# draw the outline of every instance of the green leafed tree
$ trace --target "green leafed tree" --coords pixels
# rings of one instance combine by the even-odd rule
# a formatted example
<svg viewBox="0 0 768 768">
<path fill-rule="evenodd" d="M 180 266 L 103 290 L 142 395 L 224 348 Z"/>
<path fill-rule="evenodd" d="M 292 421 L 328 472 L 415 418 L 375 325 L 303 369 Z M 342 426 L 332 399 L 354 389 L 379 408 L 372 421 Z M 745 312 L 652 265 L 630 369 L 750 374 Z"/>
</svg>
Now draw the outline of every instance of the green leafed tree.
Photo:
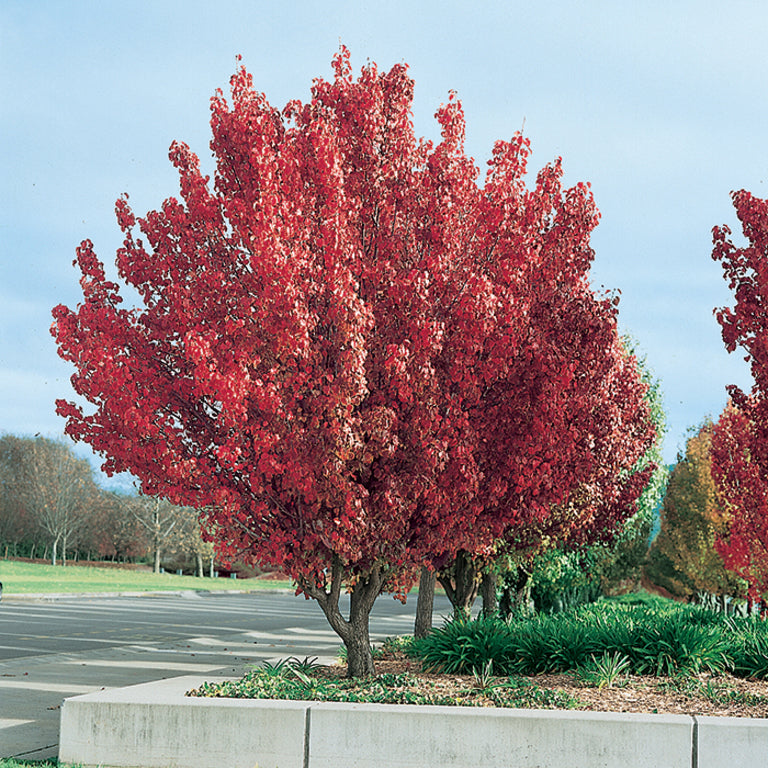
<svg viewBox="0 0 768 768">
<path fill-rule="evenodd" d="M 608 593 L 635 588 L 641 582 L 643 568 L 649 555 L 650 538 L 656 514 L 663 500 L 669 477 L 669 468 L 664 462 L 662 450 L 666 426 L 666 417 L 660 380 L 655 377 L 645 358 L 641 358 L 639 364 L 642 378 L 647 386 L 646 400 L 656 431 L 656 438 L 650 446 L 636 469 L 653 466 L 653 470 L 648 481 L 636 502 L 636 511 L 625 523 L 611 542 L 597 548 L 593 555 L 595 562 L 595 572 L 600 580 L 602 590 Z M 634 352 L 637 344 L 630 338 L 625 336 L 624 342 L 627 349 Z"/>
<path fill-rule="evenodd" d="M 686 440 L 685 454 L 681 456 L 671 473 L 661 512 L 661 529 L 651 548 L 647 573 L 652 582 L 679 597 L 690 597 L 699 592 L 708 592 L 719 595 L 735 595 L 741 591 L 738 579 L 726 570 L 721 557 L 715 547 L 716 538 L 726 524 L 723 512 L 718 502 L 711 472 L 712 421 L 708 419 Z"/>
</svg>

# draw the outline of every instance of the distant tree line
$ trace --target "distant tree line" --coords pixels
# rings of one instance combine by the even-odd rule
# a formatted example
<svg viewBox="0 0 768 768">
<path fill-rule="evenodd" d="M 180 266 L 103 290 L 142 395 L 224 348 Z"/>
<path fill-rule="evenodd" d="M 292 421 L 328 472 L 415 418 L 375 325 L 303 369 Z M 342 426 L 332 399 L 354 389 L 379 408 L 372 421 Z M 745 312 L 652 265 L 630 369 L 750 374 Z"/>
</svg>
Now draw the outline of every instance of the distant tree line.
<svg viewBox="0 0 768 768">
<path fill-rule="evenodd" d="M 0 557 L 22 557 L 47 559 L 54 565 L 74 560 L 94 560 L 126 563 L 147 560 L 158 573 L 163 567 L 195 571 L 200 577 L 213 569 L 213 547 L 202 539 L 196 509 L 174 505 L 164 499 L 112 492 L 101 488 L 95 481 L 89 461 L 77 457 L 67 443 L 43 437 L 25 437 L 5 435 L 0 437 Z"/>
</svg>

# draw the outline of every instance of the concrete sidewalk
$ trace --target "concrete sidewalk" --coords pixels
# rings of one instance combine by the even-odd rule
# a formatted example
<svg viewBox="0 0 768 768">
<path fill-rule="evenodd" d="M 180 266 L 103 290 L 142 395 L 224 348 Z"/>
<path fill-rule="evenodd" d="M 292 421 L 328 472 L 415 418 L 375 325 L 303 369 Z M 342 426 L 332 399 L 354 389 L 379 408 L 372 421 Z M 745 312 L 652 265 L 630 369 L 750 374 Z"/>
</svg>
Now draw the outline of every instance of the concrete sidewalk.
<svg viewBox="0 0 768 768">
<path fill-rule="evenodd" d="M 192 674 L 216 676 L 241 676 L 249 667 L 267 659 L 272 660 L 289 656 L 316 655 L 317 642 L 310 639 L 306 648 L 297 645 L 293 639 L 255 646 L 246 636 L 238 635 L 230 638 L 217 638 L 215 645 L 207 646 L 199 642 L 190 641 L 148 646 L 133 645 L 71 654 L 59 654 L 11 659 L 0 663 L 0 757 L 39 760 L 56 758 L 58 754 L 60 708 L 65 697 Z M 319 659 L 325 664 L 333 661 L 330 654 Z"/>
</svg>

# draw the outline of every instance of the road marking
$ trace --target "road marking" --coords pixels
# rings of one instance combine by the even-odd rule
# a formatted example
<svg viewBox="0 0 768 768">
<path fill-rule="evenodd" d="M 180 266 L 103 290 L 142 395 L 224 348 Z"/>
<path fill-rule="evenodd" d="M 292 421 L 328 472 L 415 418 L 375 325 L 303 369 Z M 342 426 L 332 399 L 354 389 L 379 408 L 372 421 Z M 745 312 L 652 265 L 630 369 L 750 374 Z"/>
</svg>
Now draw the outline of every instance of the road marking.
<svg viewBox="0 0 768 768">
<path fill-rule="evenodd" d="M 184 648 L 160 648 L 151 646 L 131 645 L 124 650 L 132 651 L 147 652 L 159 655 L 166 654 L 173 654 L 188 657 L 213 656 L 217 657 L 226 655 L 231 657 L 231 654 L 224 654 L 220 651 L 213 650 L 209 651 L 203 650 L 198 647 L 191 649 L 186 643 Z M 251 656 L 260 654 L 258 649 L 249 644 L 248 647 L 249 653 L 240 655 L 247 659 Z M 80 663 L 75 660 L 75 664 Z M 222 666 L 227 666 L 229 662 L 228 663 Z"/>
<path fill-rule="evenodd" d="M 7 650 L 18 650 L 27 651 L 44 654 L 48 654 L 51 652 L 50 649 L 37 648 L 28 646 L 18 646 L 0 645 L 0 649 Z"/>
<path fill-rule="evenodd" d="M 35 722 L 34 720 L 16 719 L 4 719 L 0 718 L 0 729 L 10 728 L 15 726 L 27 724 Z"/>
<path fill-rule="evenodd" d="M 132 641 L 103 638 L 101 639 L 70 636 L 42 635 L 32 637 L 26 638 L 18 638 L 22 640 L 39 641 L 70 641 L 77 644 L 88 643 L 95 643 L 112 646 L 130 645 Z M 0 645 L 0 648 L 23 650 L 36 650 L 45 653 L 52 653 L 51 649 L 33 648 L 29 646 L 10 646 Z"/>
<path fill-rule="evenodd" d="M 223 664 L 216 665 L 206 664 L 163 662 L 159 661 L 139 661 L 123 660 L 117 661 L 96 659 L 94 660 L 72 660 L 66 661 L 63 663 L 81 666 L 114 667 L 121 668 L 154 669 L 197 672 L 209 672 L 227 665 Z"/>
<path fill-rule="evenodd" d="M 0 679 L 0 688 L 19 688 L 29 690 L 33 690 L 50 691 L 66 693 L 89 693 L 94 691 L 103 690 L 105 686 L 100 686 L 69 684 L 63 684 L 27 681 L 16 681 Z"/>
</svg>

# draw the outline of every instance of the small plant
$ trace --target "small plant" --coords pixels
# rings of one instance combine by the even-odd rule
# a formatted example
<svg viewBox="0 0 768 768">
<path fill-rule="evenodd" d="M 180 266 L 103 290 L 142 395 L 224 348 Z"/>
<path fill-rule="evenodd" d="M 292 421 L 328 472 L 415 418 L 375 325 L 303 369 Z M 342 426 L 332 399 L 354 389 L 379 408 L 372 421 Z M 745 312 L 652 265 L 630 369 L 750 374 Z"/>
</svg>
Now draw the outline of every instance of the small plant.
<svg viewBox="0 0 768 768">
<path fill-rule="evenodd" d="M 490 690 L 493 686 L 494 677 L 493 674 L 493 660 L 489 659 L 482 669 L 483 670 L 473 669 L 473 675 L 474 687 L 479 690 L 485 691 Z"/>
<path fill-rule="evenodd" d="M 322 666 L 317 657 L 313 657 L 305 656 L 303 660 L 296 657 L 290 657 L 287 661 L 292 671 L 299 671 L 306 674 Z"/>
<path fill-rule="evenodd" d="M 283 659 L 273 663 L 266 661 L 263 662 L 260 669 L 264 675 L 268 677 L 281 678 L 286 676 L 291 670 L 290 659 Z"/>
<path fill-rule="evenodd" d="M 590 661 L 576 669 L 576 676 L 582 683 L 595 686 L 600 689 L 606 687 L 610 688 L 619 683 L 624 684 L 631 667 L 631 663 L 628 657 L 616 651 L 612 654 L 605 652 L 599 657 L 592 655 Z"/>
<path fill-rule="evenodd" d="M 370 645 L 371 654 L 374 659 L 379 658 L 385 653 L 383 647 L 379 646 Z M 340 662 L 345 663 L 347 662 L 347 650 L 346 646 L 342 645 L 337 652 L 336 657 Z"/>
<path fill-rule="evenodd" d="M 411 649 L 414 640 L 413 636 L 405 635 L 401 636 L 390 636 L 384 639 L 381 646 L 381 651 L 387 653 L 394 653 L 401 652 L 408 653 Z"/>
</svg>

